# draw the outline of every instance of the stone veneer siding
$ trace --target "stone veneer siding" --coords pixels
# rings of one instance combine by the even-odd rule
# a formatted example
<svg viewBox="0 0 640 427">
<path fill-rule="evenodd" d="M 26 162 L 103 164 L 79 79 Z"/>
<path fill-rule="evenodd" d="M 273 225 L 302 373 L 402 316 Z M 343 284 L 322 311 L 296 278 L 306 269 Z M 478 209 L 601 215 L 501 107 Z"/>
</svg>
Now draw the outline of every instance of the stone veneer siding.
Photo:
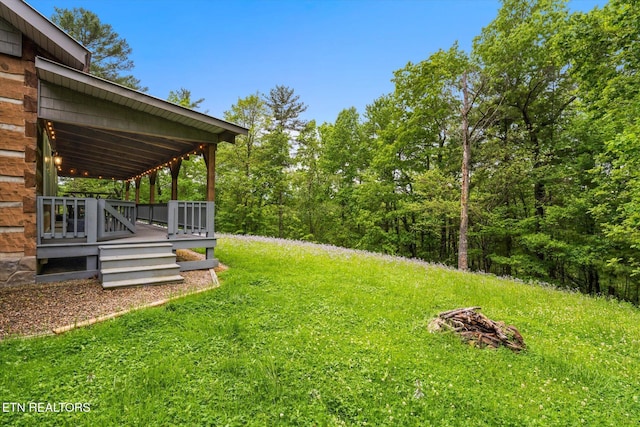
<svg viewBox="0 0 640 427">
<path fill-rule="evenodd" d="M 0 287 L 34 283 L 37 268 L 36 253 L 36 198 L 38 181 L 37 174 L 37 80 L 35 66 L 36 46 L 24 36 L 22 42 L 22 58 L 0 53 Z"/>
</svg>

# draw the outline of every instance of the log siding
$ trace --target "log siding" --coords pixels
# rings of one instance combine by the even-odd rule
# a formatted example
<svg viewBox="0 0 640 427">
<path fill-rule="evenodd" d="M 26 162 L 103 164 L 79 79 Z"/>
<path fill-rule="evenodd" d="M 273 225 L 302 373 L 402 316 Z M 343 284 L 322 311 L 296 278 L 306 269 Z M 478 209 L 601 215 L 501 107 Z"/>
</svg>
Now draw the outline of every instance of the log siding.
<svg viewBox="0 0 640 427">
<path fill-rule="evenodd" d="M 0 286 L 24 285 L 34 282 L 37 268 L 36 257 L 36 208 L 35 204 L 38 181 L 36 170 L 37 154 L 37 118 L 33 100 L 37 99 L 37 84 L 30 76 L 35 76 L 35 45 L 4 21 L 0 21 L 0 112 Z"/>
</svg>

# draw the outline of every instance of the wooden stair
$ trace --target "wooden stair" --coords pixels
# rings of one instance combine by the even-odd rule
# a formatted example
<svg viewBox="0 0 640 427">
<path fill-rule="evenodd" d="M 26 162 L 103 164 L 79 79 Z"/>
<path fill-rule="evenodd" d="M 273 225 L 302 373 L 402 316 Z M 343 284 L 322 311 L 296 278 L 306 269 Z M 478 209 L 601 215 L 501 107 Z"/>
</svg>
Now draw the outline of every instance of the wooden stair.
<svg viewBox="0 0 640 427">
<path fill-rule="evenodd" d="M 176 262 L 176 256 L 172 251 L 172 245 L 168 243 L 139 243 L 141 244 L 104 245 L 99 247 L 100 281 L 104 289 L 152 284 L 160 284 L 180 282 L 184 279 L 179 273 L 180 267 Z"/>
</svg>

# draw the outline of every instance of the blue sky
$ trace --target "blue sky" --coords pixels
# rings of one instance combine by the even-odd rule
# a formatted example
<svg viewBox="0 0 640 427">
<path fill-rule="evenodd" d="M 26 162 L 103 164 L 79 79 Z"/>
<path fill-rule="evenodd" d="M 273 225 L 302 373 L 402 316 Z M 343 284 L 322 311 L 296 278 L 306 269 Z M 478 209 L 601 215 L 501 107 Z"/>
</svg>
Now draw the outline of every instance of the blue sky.
<svg viewBox="0 0 640 427">
<path fill-rule="evenodd" d="M 54 6 L 64 8 L 83 7 L 96 13 L 103 23 L 111 24 L 116 32 L 127 41 L 133 50 L 134 74 L 153 96 L 166 99 L 170 91 L 183 87 L 190 90 L 194 98 L 205 98 L 201 110 L 220 118 L 237 100 L 258 92 L 266 93 L 278 84 L 292 87 L 308 107 L 303 119 L 333 122 L 342 109 L 356 107 L 360 113 L 379 96 L 391 92 L 393 71 L 401 68 L 410 61 L 419 62 L 441 48 L 447 50 L 456 40 L 464 50 L 469 50 L 473 39 L 495 17 L 500 5 L 499 0 L 234 0 L 26 0 L 47 18 L 54 14 Z M 570 0 L 570 9 L 588 11 L 605 0 Z"/>
</svg>

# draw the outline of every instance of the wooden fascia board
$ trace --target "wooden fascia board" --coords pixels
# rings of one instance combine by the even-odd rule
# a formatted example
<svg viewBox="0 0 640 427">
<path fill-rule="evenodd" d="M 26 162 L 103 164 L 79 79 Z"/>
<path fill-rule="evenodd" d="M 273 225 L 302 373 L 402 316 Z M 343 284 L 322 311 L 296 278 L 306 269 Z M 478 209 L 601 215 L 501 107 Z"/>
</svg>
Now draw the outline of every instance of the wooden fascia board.
<svg viewBox="0 0 640 427">
<path fill-rule="evenodd" d="M 68 63 L 76 69 L 84 70 L 88 70 L 91 52 L 28 4 L 22 0 L 3 0 L 0 9 L 6 8 L 9 12 L 6 18 L 10 23 L 46 51 L 53 56 Z"/>
<path fill-rule="evenodd" d="M 218 135 L 218 140 L 235 144 L 235 138 L 237 135 L 233 133 L 226 131 L 224 131 Z"/>
</svg>

